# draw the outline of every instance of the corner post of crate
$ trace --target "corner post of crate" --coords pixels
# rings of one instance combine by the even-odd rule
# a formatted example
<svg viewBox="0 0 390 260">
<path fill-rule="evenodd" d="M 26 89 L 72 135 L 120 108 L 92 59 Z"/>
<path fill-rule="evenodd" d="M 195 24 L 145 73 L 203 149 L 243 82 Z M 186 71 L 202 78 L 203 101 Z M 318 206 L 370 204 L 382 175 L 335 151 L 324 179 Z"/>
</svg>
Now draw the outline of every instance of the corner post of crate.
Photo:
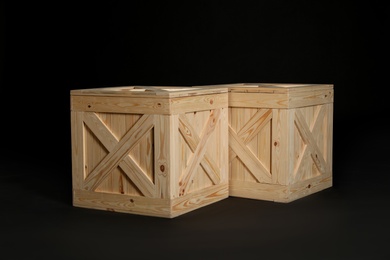
<svg viewBox="0 0 390 260">
<path fill-rule="evenodd" d="M 287 185 L 291 183 L 291 178 L 290 173 L 293 166 L 293 162 L 287 158 L 291 157 L 290 155 L 292 151 L 293 141 L 293 135 L 289 128 L 293 122 L 293 114 L 290 110 L 286 109 L 272 109 L 273 113 L 272 128 L 272 142 L 271 146 L 272 154 L 272 183 L 282 185 Z"/>
<path fill-rule="evenodd" d="M 84 179 L 85 174 L 84 159 L 84 135 L 83 116 L 83 112 L 77 111 L 71 111 L 71 129 L 72 151 L 72 175 L 73 195 L 75 190 L 81 190 Z"/>
<path fill-rule="evenodd" d="M 177 154 L 179 150 L 177 141 L 178 137 L 177 135 L 178 123 L 178 115 L 155 115 L 155 129 L 154 133 L 155 147 L 155 178 L 156 192 L 155 196 L 158 198 L 174 198 L 178 196 L 178 168 L 177 163 L 175 163 L 179 155 Z"/>
<path fill-rule="evenodd" d="M 326 114 L 327 120 L 327 127 L 326 134 L 327 132 L 326 143 L 326 147 L 327 154 L 326 152 L 327 170 L 328 170 L 327 174 L 331 177 L 332 175 L 333 155 L 333 124 L 334 106 L 332 101 L 331 103 L 327 104 L 327 116 Z"/>
<path fill-rule="evenodd" d="M 220 149 L 221 149 L 219 153 L 220 159 L 220 168 L 221 173 L 221 178 L 220 182 L 223 183 L 228 183 L 229 181 L 229 142 L 228 135 L 229 137 L 228 128 L 228 117 L 229 113 L 228 108 L 223 108 L 225 109 L 221 109 L 221 117 L 219 125 L 219 136 L 218 140 L 220 140 Z"/>
</svg>

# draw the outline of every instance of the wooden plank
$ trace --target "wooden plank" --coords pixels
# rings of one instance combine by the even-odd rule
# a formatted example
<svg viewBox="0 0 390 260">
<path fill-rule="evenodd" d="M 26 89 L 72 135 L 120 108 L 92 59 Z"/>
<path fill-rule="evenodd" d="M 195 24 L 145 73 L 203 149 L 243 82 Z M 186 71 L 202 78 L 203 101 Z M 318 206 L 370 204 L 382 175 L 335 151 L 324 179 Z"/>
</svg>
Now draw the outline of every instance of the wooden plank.
<svg viewBox="0 0 390 260">
<path fill-rule="evenodd" d="M 290 130 L 293 125 L 293 114 L 289 110 L 283 109 L 273 109 L 272 124 L 272 134 L 273 138 L 272 145 L 272 164 L 271 168 L 272 176 L 272 183 L 276 184 L 287 185 L 290 183 L 290 174 L 293 170 L 293 160 L 291 160 L 290 151 L 292 151 L 293 141 L 293 131 Z"/>
<path fill-rule="evenodd" d="M 199 95 L 203 95 L 221 93 L 227 93 L 228 89 L 221 87 L 216 88 L 210 87 L 205 88 L 186 86 L 118 86 L 116 87 L 97 88 L 89 89 L 85 89 L 71 90 L 71 96 L 95 96 L 118 97 L 140 97 L 155 98 L 156 96 L 173 97 L 190 96 Z"/>
<path fill-rule="evenodd" d="M 72 96 L 72 100 L 71 109 L 74 111 L 101 112 L 110 113 L 124 113 L 147 114 L 171 114 L 171 105 L 168 98 L 164 98 L 130 97 L 117 97 L 95 96 Z"/>
<path fill-rule="evenodd" d="M 229 197 L 228 184 L 224 183 L 225 184 L 220 184 L 211 186 L 185 195 L 178 198 L 172 200 L 172 218 L 177 216 L 211 204 L 220 201 Z"/>
<path fill-rule="evenodd" d="M 171 181 L 175 181 L 177 173 L 177 166 L 171 161 L 177 157 L 178 150 L 172 148 L 174 148 L 176 144 L 174 133 L 175 129 L 175 119 L 173 116 L 161 115 L 155 115 L 155 121 L 156 121 L 154 134 L 155 146 L 155 174 L 156 196 L 158 198 L 170 198 L 175 196 L 175 186 L 179 185 L 176 183 L 171 183 Z"/>
<path fill-rule="evenodd" d="M 293 93 L 297 94 L 305 92 L 309 92 L 320 91 L 324 90 L 327 91 L 333 89 L 333 85 L 327 84 L 300 84 L 278 83 L 248 83 L 244 84 L 240 84 L 228 86 L 230 92 L 247 93 L 262 93 L 285 94 L 289 94 Z"/>
<path fill-rule="evenodd" d="M 245 181 L 235 180 L 231 180 L 229 183 L 229 196 L 233 197 L 237 197 L 254 199 L 258 200 L 277 201 L 284 201 L 288 200 L 289 193 L 288 186 L 284 185 L 275 184 L 267 183 L 258 183 Z"/>
<path fill-rule="evenodd" d="M 227 108 L 228 104 L 228 93 L 222 93 L 220 94 L 215 94 L 195 96 L 183 97 L 177 98 L 173 98 L 170 100 L 171 108 L 171 114 L 182 114 L 191 112 L 209 110 L 213 110 L 223 108 Z"/>
<path fill-rule="evenodd" d="M 258 108 L 294 108 L 317 105 L 333 102 L 333 90 L 329 89 L 314 91 L 309 91 L 286 93 L 247 93 L 229 92 L 229 107 L 235 107 Z"/>
<path fill-rule="evenodd" d="M 193 127 L 184 114 L 179 114 L 179 130 L 192 152 L 195 153 L 196 149 L 201 142 L 200 138 Z M 206 151 L 204 157 L 201 161 L 201 165 L 214 184 L 218 184 L 220 181 L 220 172 L 219 168 L 208 152 Z"/>
<path fill-rule="evenodd" d="M 333 177 L 329 174 L 324 174 L 326 175 L 321 175 L 304 181 L 298 182 L 289 186 L 289 193 L 288 200 L 285 202 L 290 202 L 309 195 L 320 191 L 328 188 L 332 187 Z"/>
<path fill-rule="evenodd" d="M 329 104 L 325 105 L 327 109 L 326 116 L 326 136 L 326 140 L 325 144 L 326 144 L 325 148 L 326 154 L 327 170 L 331 175 L 333 164 L 332 166 L 333 156 L 333 116 L 334 111 L 333 102 Z"/>
<path fill-rule="evenodd" d="M 135 214 L 168 218 L 171 218 L 171 203 L 169 199 L 148 198 L 136 196 L 118 194 L 104 193 L 74 189 L 74 195 L 73 206 L 101 210 L 111 211 Z"/>
<path fill-rule="evenodd" d="M 138 165 L 134 162 L 130 156 L 126 156 L 119 164 L 124 172 L 137 187 L 141 191 L 144 196 L 149 197 L 153 197 L 155 192 L 155 188 L 153 183 Z M 119 141 L 108 128 L 101 119 L 94 114 L 90 112 L 86 112 L 84 117 L 85 122 L 89 128 L 93 131 L 95 135 L 103 145 L 109 152 L 113 151 L 117 145 L 118 145 Z"/>
<path fill-rule="evenodd" d="M 311 106 L 325 104 L 333 102 L 333 90 L 331 89 L 323 89 L 321 90 L 307 91 L 297 92 L 293 92 L 289 93 L 288 98 L 289 96 L 289 101 L 288 108 L 294 108 Z"/>
<path fill-rule="evenodd" d="M 72 150 L 71 148 L 72 154 L 72 184 L 74 189 L 82 189 L 82 184 L 84 180 L 85 174 L 85 161 L 84 153 L 85 149 L 84 140 L 85 136 L 83 122 L 83 112 L 79 112 L 71 111 L 71 134 Z"/>
<path fill-rule="evenodd" d="M 96 189 L 104 178 L 109 175 L 112 170 L 126 157 L 128 152 L 136 145 L 143 135 L 149 131 L 153 127 L 154 123 L 154 116 L 144 115 L 137 122 L 125 135 L 118 143 L 115 147 L 95 168 L 88 176 L 85 181 L 84 188 L 88 190 L 92 190 Z"/>
<path fill-rule="evenodd" d="M 332 176 L 329 175 L 325 176 L 321 175 L 321 176 L 316 177 L 309 180 L 303 181 L 290 185 L 267 184 L 261 183 L 254 183 L 243 181 L 232 180 L 229 184 L 229 196 L 233 197 L 237 197 L 271 201 L 285 203 L 291 202 L 298 199 L 320 191 L 328 188 L 332 187 Z"/>
<path fill-rule="evenodd" d="M 311 133 L 309 127 L 306 123 L 304 118 L 302 114 L 299 110 L 295 110 L 295 122 L 300 133 L 302 138 L 307 145 L 313 160 L 321 174 L 323 174 L 328 171 L 326 170 L 327 166 L 322 154 L 316 143 L 316 142 Z"/>
<path fill-rule="evenodd" d="M 243 142 L 237 135 L 231 127 L 229 127 L 229 142 L 231 147 L 245 165 L 251 172 L 259 182 L 269 183 L 272 181 L 270 173 L 267 170 L 258 159 L 246 146 Z"/>
<path fill-rule="evenodd" d="M 228 108 L 222 108 L 221 111 L 220 122 L 219 137 L 217 142 L 217 146 L 218 144 L 220 149 L 219 156 L 220 156 L 219 160 L 220 164 L 219 168 L 220 168 L 219 174 L 220 178 L 220 183 L 228 183 L 229 179 L 229 149 L 228 128 Z"/>
<path fill-rule="evenodd" d="M 190 162 L 180 180 L 180 191 L 179 195 L 181 196 L 186 194 L 188 184 L 192 181 L 194 173 L 196 168 L 200 163 L 203 157 L 206 152 L 205 148 L 209 137 L 214 130 L 216 125 L 219 121 L 220 115 L 220 108 L 212 111 L 206 124 L 200 136 L 200 141 L 195 150 L 190 160 Z"/>
<path fill-rule="evenodd" d="M 230 156 L 230 168 L 229 166 L 230 172 L 229 170 L 230 179 L 240 180 L 244 180 L 246 176 L 246 170 L 244 165 L 240 160 L 236 153 L 232 147 L 231 140 L 228 135 L 228 137 L 230 150 L 229 158 Z M 228 129 L 228 133 L 229 131 L 229 127 L 230 127 L 236 132 L 237 132 L 246 124 L 244 116 L 246 113 L 247 109 L 243 108 L 230 108 L 229 106 L 229 111 L 230 111 L 229 115 L 230 119 Z"/>
<path fill-rule="evenodd" d="M 229 107 L 257 108 L 287 108 L 289 100 L 286 94 L 261 93 L 237 93 L 229 92 Z"/>
</svg>

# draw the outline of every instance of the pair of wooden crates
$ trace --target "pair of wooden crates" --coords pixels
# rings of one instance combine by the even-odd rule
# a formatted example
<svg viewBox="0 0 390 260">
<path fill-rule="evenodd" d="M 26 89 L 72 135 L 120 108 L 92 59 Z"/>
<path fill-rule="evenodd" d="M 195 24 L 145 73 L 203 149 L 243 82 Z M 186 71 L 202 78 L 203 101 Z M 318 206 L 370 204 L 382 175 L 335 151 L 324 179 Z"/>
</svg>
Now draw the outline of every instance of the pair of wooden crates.
<svg viewBox="0 0 390 260">
<path fill-rule="evenodd" d="M 73 206 L 168 218 L 172 218 L 231 196 L 279 202 L 289 202 L 332 186 L 333 84 L 230 84 L 223 85 L 184 87 L 141 86 L 72 90 L 71 97 Z"/>
</svg>

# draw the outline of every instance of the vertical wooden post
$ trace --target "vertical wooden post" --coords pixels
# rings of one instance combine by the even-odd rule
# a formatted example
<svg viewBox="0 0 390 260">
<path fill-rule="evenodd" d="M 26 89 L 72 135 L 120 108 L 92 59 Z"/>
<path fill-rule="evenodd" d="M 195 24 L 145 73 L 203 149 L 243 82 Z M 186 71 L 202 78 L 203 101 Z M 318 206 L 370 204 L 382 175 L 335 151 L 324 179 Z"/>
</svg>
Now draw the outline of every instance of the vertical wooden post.
<svg viewBox="0 0 390 260">
<path fill-rule="evenodd" d="M 174 160 L 179 158 L 179 148 L 177 139 L 179 138 L 178 123 L 178 115 L 155 115 L 155 129 L 154 133 L 155 147 L 155 174 L 156 196 L 158 198 L 174 198 L 178 196 L 178 164 Z"/>
<path fill-rule="evenodd" d="M 85 177 L 85 158 L 84 154 L 85 148 L 84 140 L 85 136 L 84 131 L 83 116 L 83 112 L 77 112 L 71 111 L 71 129 L 72 151 L 72 180 L 73 190 L 80 190 Z"/>
</svg>

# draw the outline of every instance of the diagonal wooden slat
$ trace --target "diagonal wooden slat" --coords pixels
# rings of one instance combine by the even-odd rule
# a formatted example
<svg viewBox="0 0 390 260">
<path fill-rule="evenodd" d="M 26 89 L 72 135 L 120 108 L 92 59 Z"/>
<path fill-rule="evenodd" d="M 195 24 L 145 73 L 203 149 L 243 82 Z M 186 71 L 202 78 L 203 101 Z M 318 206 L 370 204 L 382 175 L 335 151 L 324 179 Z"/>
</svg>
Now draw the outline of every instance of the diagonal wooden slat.
<svg viewBox="0 0 390 260">
<path fill-rule="evenodd" d="M 220 116 L 221 112 L 220 109 L 216 109 L 211 112 L 206 124 L 202 131 L 200 137 L 200 141 L 197 146 L 190 160 L 189 165 L 185 170 L 184 174 L 183 174 L 179 184 L 180 184 L 180 190 L 179 195 L 183 195 L 186 194 L 188 184 L 193 178 L 195 172 L 195 168 L 199 165 L 204 156 L 206 152 L 206 145 L 209 138 L 216 126 L 219 121 Z"/>
<path fill-rule="evenodd" d="M 319 109 L 318 113 L 316 113 L 315 117 L 315 121 L 313 127 L 310 129 L 315 140 L 317 140 L 317 138 L 318 136 L 321 131 L 322 121 L 319 119 L 323 119 L 325 116 L 326 110 L 327 112 L 326 106 L 324 106 L 322 105 Z"/>
<path fill-rule="evenodd" d="M 302 113 L 298 110 L 296 110 L 295 113 L 295 122 L 299 132 L 303 140 L 307 145 L 307 149 L 309 149 L 311 156 L 319 171 L 323 174 L 326 172 L 326 163 L 322 154 L 316 143 L 316 142 L 306 122 Z"/>
<path fill-rule="evenodd" d="M 230 146 L 240 159 L 259 182 L 272 183 L 272 178 L 269 172 L 258 159 L 249 149 L 238 135 L 237 135 L 230 125 L 229 127 L 229 138 Z"/>
<path fill-rule="evenodd" d="M 153 197 L 155 188 L 153 183 L 138 165 L 138 164 L 133 161 L 129 154 L 124 160 L 119 163 L 119 167 L 121 167 L 124 172 L 137 187 L 141 191 L 144 196 L 149 197 Z M 104 123 L 95 113 L 90 112 L 86 112 L 84 118 L 85 123 L 91 130 L 109 152 L 113 150 L 119 141 Z"/>
<path fill-rule="evenodd" d="M 229 162 L 230 162 L 237 157 L 237 155 L 231 147 L 229 145 Z"/>
<path fill-rule="evenodd" d="M 179 130 L 181 134 L 187 143 L 192 152 L 194 153 L 199 144 L 201 140 L 193 127 L 184 114 L 179 114 Z M 201 160 L 201 165 L 204 169 L 214 184 L 220 183 L 220 172 L 219 168 L 207 151 L 206 152 L 202 161 Z"/>
<path fill-rule="evenodd" d="M 307 157 L 309 153 L 309 150 L 307 144 L 305 144 L 303 148 L 301 154 L 300 152 L 299 158 L 296 163 L 296 165 L 294 171 L 294 175 L 293 175 L 295 180 L 301 180 L 303 176 L 303 170 L 301 170 L 303 165 L 303 163 Z"/>
<path fill-rule="evenodd" d="M 321 129 L 320 130 L 321 124 L 321 120 L 324 116 L 326 111 L 325 106 L 321 106 L 320 108 L 315 115 L 314 122 L 314 123 L 310 129 L 314 139 L 316 139 Z M 306 157 L 309 152 L 309 150 L 307 146 L 307 144 L 305 144 L 299 156 L 299 160 L 297 161 L 293 176 L 295 176 L 294 179 L 297 180 L 301 180 L 303 176 L 303 172 L 301 168 L 303 164 L 302 163 Z"/>
<path fill-rule="evenodd" d="M 112 146 L 113 138 L 116 139 L 110 131 L 104 131 L 101 125 L 97 126 L 99 130 L 95 129 L 94 133 L 102 136 L 98 139 L 102 141 L 106 138 L 111 141 L 103 141 L 107 144 L 112 148 L 109 153 L 95 168 L 88 176 L 85 180 L 84 184 L 84 188 L 88 190 L 95 190 L 105 178 L 109 175 L 111 171 L 121 163 L 121 161 L 125 159 L 127 163 L 131 165 L 135 164 L 129 160 L 128 153 L 153 126 L 154 122 L 154 117 L 151 115 L 145 115 L 144 114 L 113 148 Z M 130 174 L 129 178 L 138 186 L 136 178 Z M 143 171 L 137 166 L 134 169 L 138 170 L 144 175 Z M 85 117 L 86 124 L 91 117 Z M 149 190 L 151 191 L 150 187 L 145 187 L 144 191 Z M 94 123 L 98 122 L 95 117 Z M 125 171 L 126 175 L 130 171 Z M 150 192 L 145 192 L 151 196 Z M 109 133 L 113 136 L 109 137 Z M 151 181 L 145 176 L 149 182 Z M 95 126 L 91 124 L 92 128 Z M 93 121 L 89 121 L 90 124 Z M 98 119 L 101 123 L 100 119 Z"/>
<path fill-rule="evenodd" d="M 242 129 L 237 132 L 237 134 L 243 141 L 246 144 L 256 136 L 270 120 L 272 117 L 272 110 L 270 109 L 261 109 L 254 114 L 251 118 L 244 126 Z"/>
</svg>

